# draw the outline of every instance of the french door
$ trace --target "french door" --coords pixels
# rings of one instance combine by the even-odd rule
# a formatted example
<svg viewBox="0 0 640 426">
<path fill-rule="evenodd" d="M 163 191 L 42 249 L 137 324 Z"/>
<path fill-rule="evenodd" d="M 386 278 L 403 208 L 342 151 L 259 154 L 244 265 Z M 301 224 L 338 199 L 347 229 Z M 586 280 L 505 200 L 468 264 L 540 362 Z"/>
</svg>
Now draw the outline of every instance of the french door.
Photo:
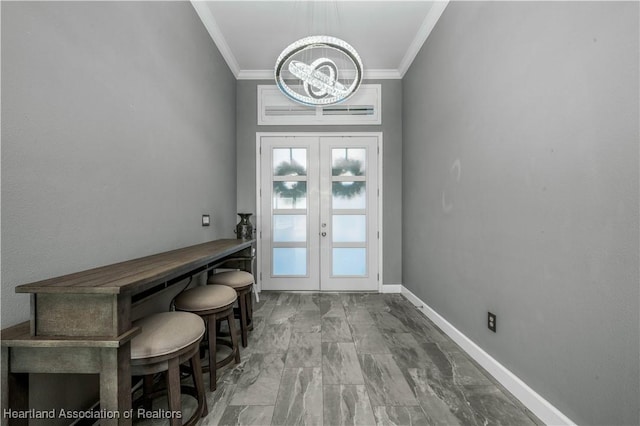
<svg viewBox="0 0 640 426">
<path fill-rule="evenodd" d="M 265 290 L 330 291 L 378 291 L 379 265 L 379 233 L 378 218 L 379 196 L 378 182 L 379 152 L 379 134 L 363 135 L 347 135 L 333 134 L 311 135 L 300 134 L 294 135 L 258 134 L 260 172 L 259 183 L 259 230 L 261 288 Z"/>
</svg>

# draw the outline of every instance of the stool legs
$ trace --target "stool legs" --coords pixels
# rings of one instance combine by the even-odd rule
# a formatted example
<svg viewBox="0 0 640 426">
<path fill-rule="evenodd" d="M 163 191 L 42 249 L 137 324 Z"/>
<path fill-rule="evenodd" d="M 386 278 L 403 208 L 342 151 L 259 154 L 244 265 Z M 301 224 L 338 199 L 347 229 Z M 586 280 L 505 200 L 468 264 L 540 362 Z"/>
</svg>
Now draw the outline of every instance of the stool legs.
<svg viewBox="0 0 640 426">
<path fill-rule="evenodd" d="M 253 331 L 253 300 L 253 287 L 249 292 L 247 296 L 248 314 L 247 319 L 248 325 L 248 329 L 249 331 Z"/>
<path fill-rule="evenodd" d="M 253 331 L 253 323 L 252 316 L 253 312 L 252 299 L 252 285 L 236 290 L 238 298 L 238 306 L 240 321 L 240 325 L 242 346 L 246 348 L 248 345 L 248 331 Z"/>
<path fill-rule="evenodd" d="M 181 394 L 180 383 L 179 358 L 173 358 L 168 361 L 169 367 L 166 373 L 167 391 L 168 403 L 169 409 L 173 414 L 181 410 Z M 171 426 L 181 426 L 183 420 L 172 415 L 170 420 Z"/>
<path fill-rule="evenodd" d="M 242 346 L 246 348 L 248 344 L 248 335 L 247 312 L 248 308 L 246 298 L 244 294 L 239 297 L 240 316 L 241 327 L 241 332 Z"/>
<path fill-rule="evenodd" d="M 180 312 L 163 312 L 143 318 L 132 324 L 140 330 L 140 334 L 131 341 L 131 353 L 128 365 L 131 373 L 136 377 L 142 377 L 142 395 L 132 405 L 136 408 L 142 405 L 146 412 L 153 408 L 152 400 L 157 397 L 166 395 L 168 406 L 168 416 L 171 426 L 192 426 L 199 422 L 204 412 L 207 412 L 205 394 L 202 383 L 202 372 L 199 355 L 199 351 L 206 329 L 206 325 L 202 318 L 192 313 Z M 181 394 L 189 395 L 197 399 L 198 405 L 188 419 L 183 422 Z M 180 366 L 188 360 L 191 364 L 194 386 L 182 386 Z M 160 383 L 157 388 L 154 383 L 154 376 L 161 374 L 165 384 Z M 130 424 L 132 420 L 128 419 L 125 423 Z M 147 417 L 143 413 L 140 418 Z"/>
<path fill-rule="evenodd" d="M 143 377 L 143 393 L 144 397 L 143 402 L 143 408 L 148 411 L 151 411 L 152 407 L 152 400 L 148 396 L 153 393 L 153 381 L 154 377 L 152 373 Z"/>
<path fill-rule="evenodd" d="M 208 370 L 209 376 L 209 388 L 212 392 L 216 390 L 217 386 L 217 369 L 222 367 L 235 360 L 236 364 L 240 362 L 240 355 L 236 328 L 234 320 L 234 310 L 233 306 L 237 297 L 234 291 L 228 287 L 220 286 L 212 286 L 207 288 L 201 287 L 206 290 L 227 292 L 226 298 L 228 304 L 210 309 L 206 310 L 199 310 L 193 311 L 204 320 L 206 328 L 205 334 L 207 339 L 206 346 L 208 350 L 208 365 L 201 369 L 203 373 Z M 219 323 L 227 319 L 231 338 L 231 342 L 217 338 L 220 332 Z M 219 361 L 217 359 L 218 345 L 221 344 L 230 347 L 232 352 Z M 176 309 L 179 305 L 176 301 Z M 186 291 L 196 291 L 196 289 Z M 232 300 L 230 296 L 234 296 Z"/>
<path fill-rule="evenodd" d="M 216 372 L 217 368 L 216 363 L 216 350 L 217 352 L 216 343 L 217 335 L 216 314 L 212 314 L 207 317 L 208 323 L 208 338 L 209 360 L 210 391 L 216 391 Z"/>
<path fill-rule="evenodd" d="M 175 358 L 168 360 L 168 369 L 163 372 L 165 380 L 169 411 L 174 412 L 181 411 L 182 407 L 181 400 L 181 395 L 183 392 L 196 397 L 198 405 L 192 416 L 183 426 L 193 426 L 199 421 L 201 417 L 205 417 L 208 413 L 204 385 L 202 377 L 202 368 L 200 360 L 199 352 L 197 349 L 189 360 L 191 369 L 191 372 L 195 387 L 195 395 L 189 387 L 182 387 L 180 377 L 180 362 L 179 358 Z M 163 391 L 154 390 L 154 374 L 148 374 L 143 377 L 143 400 L 142 405 L 145 410 L 150 411 L 152 408 L 152 398 Z M 183 425 L 182 419 L 172 416 L 170 420 L 171 426 L 179 426 Z"/>
<path fill-rule="evenodd" d="M 206 401 L 204 385 L 202 375 L 202 370 L 199 352 L 195 352 L 197 353 L 190 359 L 190 365 L 197 394 L 198 396 L 198 406 L 203 406 L 201 417 L 205 417 L 208 413 L 208 409 Z"/>
<path fill-rule="evenodd" d="M 248 347 L 248 331 L 253 331 L 252 313 L 253 311 L 250 291 L 244 290 L 237 290 L 238 303 L 238 307 L 234 307 L 234 312 L 240 320 L 240 331 L 242 347 Z M 220 333 L 220 321 L 217 324 L 217 332 Z"/>
<path fill-rule="evenodd" d="M 217 346 L 216 342 L 217 334 L 217 329 L 216 324 L 219 320 L 216 314 L 212 314 L 208 316 L 208 323 L 211 331 L 209 331 L 209 363 L 210 385 L 210 390 L 215 391 L 217 387 L 217 377 L 216 370 L 227 364 L 224 360 L 220 362 L 216 362 L 216 356 Z M 232 343 L 232 352 L 236 364 L 241 362 L 237 333 L 233 310 L 231 307 L 226 316 L 219 319 L 226 319 L 228 323 L 230 336 Z"/>
<path fill-rule="evenodd" d="M 232 309 L 227 318 L 229 326 L 229 331 L 230 331 L 233 348 L 233 350 L 235 353 L 235 364 L 240 363 L 240 354 L 238 342 L 234 314 Z"/>
</svg>

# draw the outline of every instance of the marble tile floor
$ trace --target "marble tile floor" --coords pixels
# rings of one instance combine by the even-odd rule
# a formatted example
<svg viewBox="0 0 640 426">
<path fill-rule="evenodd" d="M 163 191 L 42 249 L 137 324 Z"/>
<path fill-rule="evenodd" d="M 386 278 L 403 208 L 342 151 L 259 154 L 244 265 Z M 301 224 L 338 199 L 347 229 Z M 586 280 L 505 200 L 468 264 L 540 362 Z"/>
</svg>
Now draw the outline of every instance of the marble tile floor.
<svg viewBox="0 0 640 426">
<path fill-rule="evenodd" d="M 249 346 L 241 351 L 242 362 L 237 365 L 232 364 L 219 372 L 217 391 L 207 393 L 209 414 L 198 423 L 203 426 L 222 425 L 367 425 L 541 425 L 540 421 L 470 358 L 405 298 L 399 294 L 349 293 L 304 293 L 262 292 L 254 312 L 254 329 L 249 336 Z M 194 405 L 193 399 L 184 396 L 183 402 L 186 418 Z M 169 421 L 147 420 L 133 423 L 141 426 L 167 424 Z M 158 399 L 153 406 L 163 405 Z M 208 390 L 208 374 L 204 383 Z"/>
</svg>

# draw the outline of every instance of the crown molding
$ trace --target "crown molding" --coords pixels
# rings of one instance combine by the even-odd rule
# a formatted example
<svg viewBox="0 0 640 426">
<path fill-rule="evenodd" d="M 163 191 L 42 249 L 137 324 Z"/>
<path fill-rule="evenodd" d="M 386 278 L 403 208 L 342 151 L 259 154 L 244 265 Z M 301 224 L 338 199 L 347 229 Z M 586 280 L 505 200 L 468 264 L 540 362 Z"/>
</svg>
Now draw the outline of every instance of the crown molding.
<svg viewBox="0 0 640 426">
<path fill-rule="evenodd" d="M 403 78 L 425 42 L 431 33 L 437 22 L 449 3 L 449 0 L 444 0 L 442 1 L 436 1 L 429 10 L 424 20 L 413 41 L 410 45 L 398 68 L 400 74 L 400 78 Z"/>
<path fill-rule="evenodd" d="M 403 58 L 398 69 L 365 69 L 363 78 L 367 80 L 402 79 L 432 31 L 448 4 L 450 0 L 435 1 Z M 274 77 L 273 70 L 241 70 L 239 65 L 220 29 L 206 1 L 196 0 L 189 0 L 236 79 L 241 80 L 269 80 Z"/>
<path fill-rule="evenodd" d="M 401 79 L 402 77 L 401 73 L 396 69 L 368 69 L 370 70 L 365 69 L 364 72 L 363 79 L 368 80 L 374 80 L 381 79 L 379 80 L 392 79 Z"/>
<path fill-rule="evenodd" d="M 237 61 L 218 26 L 216 21 L 208 6 L 206 1 L 190 0 L 191 4 L 200 18 L 212 39 L 225 60 L 234 76 L 237 78 L 240 72 L 240 68 Z"/>
<path fill-rule="evenodd" d="M 238 73 L 237 78 L 239 80 L 273 80 L 275 77 L 274 70 L 242 70 Z"/>
<path fill-rule="evenodd" d="M 402 79 L 402 77 L 399 71 L 395 69 L 373 69 L 369 70 L 365 69 L 363 79 L 368 80 Z M 237 80 L 270 80 L 274 78 L 274 70 L 240 70 L 236 76 Z M 349 77 L 349 75 L 345 75 L 345 77 Z"/>
</svg>

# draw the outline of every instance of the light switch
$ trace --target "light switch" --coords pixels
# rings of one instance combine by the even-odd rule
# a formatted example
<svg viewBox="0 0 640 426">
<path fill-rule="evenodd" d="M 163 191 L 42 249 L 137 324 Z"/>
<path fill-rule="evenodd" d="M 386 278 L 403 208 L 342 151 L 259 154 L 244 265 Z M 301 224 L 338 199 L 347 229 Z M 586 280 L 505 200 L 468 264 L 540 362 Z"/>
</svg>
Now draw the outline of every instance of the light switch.
<svg viewBox="0 0 640 426">
<path fill-rule="evenodd" d="M 206 214 L 207 215 L 203 214 L 202 217 L 202 226 L 209 226 L 210 224 L 210 215 Z"/>
</svg>

